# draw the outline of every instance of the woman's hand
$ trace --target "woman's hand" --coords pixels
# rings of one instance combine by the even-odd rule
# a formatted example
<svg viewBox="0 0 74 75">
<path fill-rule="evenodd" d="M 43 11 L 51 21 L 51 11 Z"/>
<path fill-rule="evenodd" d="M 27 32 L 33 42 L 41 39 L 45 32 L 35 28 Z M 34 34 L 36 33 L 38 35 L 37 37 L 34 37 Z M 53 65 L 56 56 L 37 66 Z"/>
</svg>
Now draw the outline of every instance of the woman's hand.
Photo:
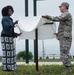
<svg viewBox="0 0 74 75">
<path fill-rule="evenodd" d="M 22 32 L 17 35 L 19 36 L 23 33 Z"/>
<path fill-rule="evenodd" d="M 14 23 L 15 24 L 13 25 L 18 24 L 19 19 L 18 21 L 17 19 Z"/>
</svg>

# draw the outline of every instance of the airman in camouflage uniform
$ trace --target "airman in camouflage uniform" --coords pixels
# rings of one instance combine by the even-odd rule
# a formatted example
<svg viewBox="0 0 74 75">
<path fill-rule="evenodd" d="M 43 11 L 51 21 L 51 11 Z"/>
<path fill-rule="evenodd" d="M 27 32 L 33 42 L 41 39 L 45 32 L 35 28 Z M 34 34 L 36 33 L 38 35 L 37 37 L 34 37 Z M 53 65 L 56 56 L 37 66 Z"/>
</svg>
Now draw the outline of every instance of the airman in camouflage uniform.
<svg viewBox="0 0 74 75">
<path fill-rule="evenodd" d="M 63 61 L 63 63 L 65 67 L 66 68 L 64 73 L 70 73 L 72 71 L 71 68 L 71 64 L 69 52 L 71 47 L 72 39 L 72 17 L 70 13 L 68 12 L 69 4 L 66 2 L 64 2 L 60 5 L 62 6 L 59 6 L 62 13 L 60 16 L 56 17 L 55 17 L 50 16 L 46 15 L 42 17 L 58 22 L 61 22 L 59 24 L 58 33 L 56 33 L 57 39 L 59 40 L 60 44 L 60 50 L 61 58 Z"/>
</svg>

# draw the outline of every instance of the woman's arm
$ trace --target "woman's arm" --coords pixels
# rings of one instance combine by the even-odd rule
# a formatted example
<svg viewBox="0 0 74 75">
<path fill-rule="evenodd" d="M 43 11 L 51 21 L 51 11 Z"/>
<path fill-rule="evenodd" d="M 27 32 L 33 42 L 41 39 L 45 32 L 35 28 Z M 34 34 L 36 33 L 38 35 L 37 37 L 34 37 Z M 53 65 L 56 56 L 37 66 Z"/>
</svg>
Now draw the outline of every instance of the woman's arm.
<svg viewBox="0 0 74 75">
<path fill-rule="evenodd" d="M 16 38 L 22 34 L 23 33 L 15 33 L 14 31 L 14 37 L 16 37 Z"/>
<path fill-rule="evenodd" d="M 10 23 L 10 22 L 7 18 L 3 18 L 2 21 L 2 25 L 6 28 L 4 29 L 8 29 L 14 26 L 12 25 L 14 24 Z"/>
</svg>

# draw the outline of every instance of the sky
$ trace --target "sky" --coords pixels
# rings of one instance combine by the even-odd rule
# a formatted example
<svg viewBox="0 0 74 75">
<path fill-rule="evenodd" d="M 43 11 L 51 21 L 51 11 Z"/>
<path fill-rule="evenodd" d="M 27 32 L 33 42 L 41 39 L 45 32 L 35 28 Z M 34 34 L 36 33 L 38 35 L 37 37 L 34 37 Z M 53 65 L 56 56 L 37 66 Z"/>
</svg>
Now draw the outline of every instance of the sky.
<svg viewBox="0 0 74 75">
<path fill-rule="evenodd" d="M 72 15 L 74 19 L 74 9 L 73 11 L 74 4 L 74 0 L 45 0 L 43 1 L 37 1 L 37 16 L 41 16 L 47 14 L 53 16 L 59 16 L 61 14 L 59 10 L 59 7 L 58 6 L 63 2 L 68 2 L 70 4 L 70 8 L 69 11 Z M 1 20 L 2 16 L 1 15 L 1 9 L 5 6 L 9 5 L 13 6 L 15 12 L 14 13 L 11 17 L 12 17 L 15 22 L 16 19 L 17 21 L 19 17 L 21 17 L 25 16 L 25 9 L 24 11 L 25 7 L 25 0 L 0 0 L 0 33 L 2 29 Z M 59 41 L 58 40 L 54 38 L 55 39 L 44 40 L 44 47 L 45 53 L 46 55 L 53 54 L 60 54 L 59 43 Z M 16 44 L 16 53 L 18 53 L 20 51 L 25 50 L 25 40 L 18 40 L 18 38 L 15 40 L 16 42 L 15 46 Z M 33 16 L 33 0 L 29 0 L 29 16 Z M 34 41 L 33 40 L 29 40 L 29 49 L 33 54 L 34 52 Z M 43 55 L 42 54 L 42 40 L 40 40 L 39 43 L 39 50 L 38 48 L 39 52 L 39 56 Z M 70 54 L 74 55 L 73 49 L 74 45 L 74 36 L 73 34 L 72 46 L 70 52 Z M 1 42 L 0 44 L 0 55 L 2 55 Z M 58 31 L 58 24 L 60 23 L 56 23 L 57 27 L 56 32 Z M 73 29 L 72 33 L 74 34 L 74 26 L 73 24 Z M 74 20 L 73 21 L 74 23 Z"/>
</svg>

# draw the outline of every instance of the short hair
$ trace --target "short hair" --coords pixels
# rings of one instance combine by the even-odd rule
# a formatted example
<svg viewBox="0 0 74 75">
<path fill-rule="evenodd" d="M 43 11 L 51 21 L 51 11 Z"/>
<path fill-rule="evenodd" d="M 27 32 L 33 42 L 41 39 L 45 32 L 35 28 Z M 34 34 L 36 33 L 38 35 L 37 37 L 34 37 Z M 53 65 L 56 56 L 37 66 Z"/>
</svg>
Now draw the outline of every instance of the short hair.
<svg viewBox="0 0 74 75">
<path fill-rule="evenodd" d="M 14 10 L 12 6 L 8 5 L 9 6 L 6 6 L 2 9 L 1 14 L 2 12 L 2 16 L 8 16 L 8 12 L 10 8 L 14 14 Z"/>
</svg>

